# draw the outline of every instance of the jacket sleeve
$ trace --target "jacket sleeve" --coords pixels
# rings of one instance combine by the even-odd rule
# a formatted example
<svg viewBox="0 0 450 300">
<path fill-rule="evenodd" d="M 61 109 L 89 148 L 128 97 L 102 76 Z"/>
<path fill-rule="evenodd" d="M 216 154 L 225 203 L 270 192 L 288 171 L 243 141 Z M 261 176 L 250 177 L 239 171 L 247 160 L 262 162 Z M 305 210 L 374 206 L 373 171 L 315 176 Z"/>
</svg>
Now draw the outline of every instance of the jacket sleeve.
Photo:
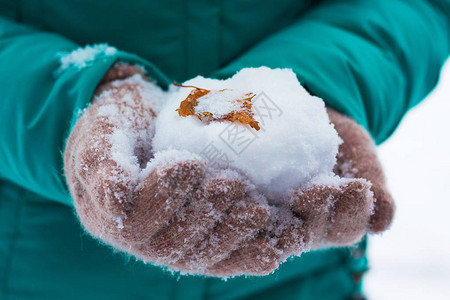
<svg viewBox="0 0 450 300">
<path fill-rule="evenodd" d="M 78 115 L 88 104 L 97 85 L 107 71 L 115 62 L 120 61 L 143 66 L 149 77 L 155 80 L 163 87 L 169 83 L 166 77 L 153 65 L 134 55 L 119 51 L 105 44 L 94 45 L 81 48 L 74 43 L 58 35 L 39 31 L 19 24 L 6 18 L 0 17 L 0 124 L 0 179 L 8 180 L 45 197 L 70 205 L 72 201 L 67 189 L 63 173 L 63 163 L 62 154 L 65 140 Z"/>
<path fill-rule="evenodd" d="M 338 1 L 323 1 L 311 11 L 300 17 L 298 21 L 287 28 L 264 40 L 217 72 L 214 76 L 220 78 L 229 77 L 242 68 L 265 66 L 276 68 L 292 68 L 297 75 L 300 82 L 312 93 L 320 97 L 330 106 L 352 117 L 369 131 L 378 144 L 387 139 L 393 132 L 408 109 L 421 101 L 437 83 L 440 70 L 450 51 L 450 1 L 446 0 L 425 1 L 421 0 L 342 0 Z"/>
</svg>

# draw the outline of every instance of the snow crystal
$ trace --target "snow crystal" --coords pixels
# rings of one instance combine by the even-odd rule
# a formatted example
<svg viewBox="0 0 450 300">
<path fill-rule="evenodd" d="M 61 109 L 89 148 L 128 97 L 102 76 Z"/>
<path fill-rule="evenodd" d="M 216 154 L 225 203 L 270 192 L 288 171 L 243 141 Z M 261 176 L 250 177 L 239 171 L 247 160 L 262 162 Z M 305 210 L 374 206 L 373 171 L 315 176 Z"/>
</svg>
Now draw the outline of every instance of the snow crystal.
<svg viewBox="0 0 450 300">
<path fill-rule="evenodd" d="M 117 228 L 119 229 L 123 229 L 124 227 L 123 222 L 124 216 L 122 215 L 114 217 L 113 216 L 113 220 L 117 223 Z"/>
<path fill-rule="evenodd" d="M 141 178 L 144 178 L 155 169 L 163 168 L 171 166 L 188 161 L 196 161 L 202 163 L 202 159 L 199 155 L 192 153 L 188 151 L 182 150 L 168 149 L 170 150 L 164 151 L 156 152 L 153 157 L 142 171 L 140 175 Z"/>
<path fill-rule="evenodd" d="M 115 125 L 113 131 L 108 137 L 111 144 L 111 158 L 130 176 L 133 184 L 138 184 L 140 180 L 148 174 L 147 168 L 142 169 L 140 165 L 136 149 L 140 149 L 147 153 L 151 151 L 151 140 L 154 134 L 154 127 L 151 119 L 145 119 L 140 113 L 135 111 L 134 107 L 141 105 L 148 111 L 157 111 L 161 104 L 165 98 L 165 94 L 156 84 L 144 80 L 140 74 L 136 74 L 126 79 L 114 81 L 113 85 L 117 86 L 125 84 L 134 84 L 141 98 L 140 100 L 134 99 L 132 95 L 128 93 L 122 96 L 120 102 L 129 104 L 119 106 L 116 99 L 110 96 L 112 92 L 107 90 L 101 94 L 99 98 L 105 99 L 105 103 L 97 109 L 97 117 L 107 118 L 109 122 Z M 118 177 L 118 181 L 123 180 Z M 150 123 L 150 127 L 146 125 Z"/>
<path fill-rule="evenodd" d="M 99 55 L 108 56 L 114 55 L 117 51 L 117 49 L 106 44 L 96 44 L 94 45 L 88 45 L 83 48 L 79 48 L 69 53 L 60 54 L 60 58 L 61 62 L 60 71 L 64 70 L 69 67 L 73 66 L 79 69 L 84 68 L 94 61 Z"/>
<path fill-rule="evenodd" d="M 206 112 L 211 113 L 214 118 L 220 118 L 230 113 L 239 109 L 239 104 L 234 100 L 245 98 L 246 92 L 237 91 L 233 90 L 225 90 L 220 92 L 216 91 L 212 91 L 198 99 L 199 103 L 194 109 L 196 114 L 200 114 Z"/>
<path fill-rule="evenodd" d="M 300 85 L 295 74 L 289 69 L 272 69 L 263 67 L 243 69 L 230 79 L 224 80 L 207 79 L 199 76 L 182 84 L 216 91 L 226 89 L 231 92 L 220 94 L 212 92 L 204 96 L 196 108 L 197 112 L 208 111 L 214 114 L 223 115 L 235 109 L 230 99 L 251 92 L 257 94 L 252 100 L 254 117 L 262 129 L 258 131 L 240 123 L 225 121 L 214 121 L 207 124 L 199 120 L 196 116 L 180 117 L 176 110 L 193 89 L 185 87 L 174 89 L 157 117 L 154 137 L 152 147 L 155 152 L 174 150 L 186 151 L 200 155 L 209 169 L 229 167 L 244 172 L 261 191 L 270 195 L 283 195 L 291 188 L 313 181 L 336 182 L 340 179 L 332 173 L 341 139 L 330 122 L 322 99 L 311 95 Z"/>
<path fill-rule="evenodd" d="M 166 102 L 167 94 L 166 92 L 162 91 L 162 89 L 153 82 L 149 82 L 143 79 L 141 74 L 136 74 L 130 77 L 129 77 L 124 80 L 117 80 L 112 82 L 111 84 L 116 87 L 120 85 L 124 82 L 131 84 L 137 85 L 140 94 L 143 99 L 145 104 L 149 105 L 149 107 L 157 113 L 160 109 L 162 105 Z M 134 102 L 134 98 L 130 97 L 128 99 L 129 102 Z M 138 65 L 134 65 L 137 67 L 144 71 L 144 68 Z"/>
</svg>

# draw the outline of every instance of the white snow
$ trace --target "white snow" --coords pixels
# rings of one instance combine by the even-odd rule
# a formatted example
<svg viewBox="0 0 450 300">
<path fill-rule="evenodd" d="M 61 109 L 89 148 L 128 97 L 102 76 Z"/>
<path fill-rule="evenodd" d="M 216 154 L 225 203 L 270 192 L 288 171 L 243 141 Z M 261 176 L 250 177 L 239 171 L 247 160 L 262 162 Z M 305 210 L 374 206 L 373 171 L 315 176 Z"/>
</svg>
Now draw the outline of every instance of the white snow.
<svg viewBox="0 0 450 300">
<path fill-rule="evenodd" d="M 202 159 L 199 155 L 192 153 L 188 151 L 182 150 L 168 149 L 170 150 L 164 151 L 156 152 L 143 171 L 143 174 L 140 176 L 143 178 L 149 173 L 155 169 L 164 168 L 171 166 L 188 161 L 196 161 L 202 163 Z"/>
<path fill-rule="evenodd" d="M 60 71 L 67 69 L 69 67 L 75 67 L 79 69 L 85 68 L 91 64 L 97 57 L 101 55 L 108 56 L 114 55 L 117 51 L 117 49 L 106 44 L 96 44 L 92 45 L 88 45 L 83 48 L 79 48 L 69 53 L 65 53 L 59 54 L 61 62 Z"/>
<path fill-rule="evenodd" d="M 113 219 L 117 224 L 117 228 L 119 229 L 123 229 L 124 227 L 123 223 L 123 219 L 126 218 L 126 214 L 125 216 L 124 214 L 119 216 L 113 217 Z"/>
<path fill-rule="evenodd" d="M 231 90 L 228 89 L 222 92 L 212 91 L 204 96 L 203 96 L 198 99 L 199 103 L 195 108 L 195 113 L 200 114 L 206 112 L 210 112 L 214 118 L 219 118 L 223 117 L 228 114 L 239 109 L 239 105 L 233 100 L 240 99 L 244 98 L 246 93 L 241 91 Z"/>
<path fill-rule="evenodd" d="M 157 118 L 153 146 L 154 151 L 166 151 L 172 149 L 188 151 L 203 156 L 209 168 L 225 168 L 229 167 L 245 172 L 260 190 L 267 194 L 282 195 L 290 188 L 305 184 L 316 178 L 327 178 L 327 181 L 340 180 L 332 174 L 340 140 L 334 128 L 330 123 L 322 100 L 309 94 L 299 83 L 295 74 L 289 69 L 271 69 L 263 67 L 244 69 L 228 80 L 214 80 L 199 76 L 182 84 L 210 90 L 219 90 L 226 89 L 231 91 L 220 95 L 211 93 L 203 97 L 204 103 L 200 105 L 199 111 L 210 111 L 217 115 L 224 115 L 236 108 L 229 100 L 237 96 L 251 92 L 257 94 L 252 100 L 254 117 L 261 127 L 259 131 L 237 122 L 219 121 L 204 123 L 195 116 L 180 117 L 176 110 L 194 88 L 178 88 L 172 92 Z"/>
<path fill-rule="evenodd" d="M 397 212 L 392 228 L 382 235 L 369 238 L 369 260 L 371 268 L 365 281 L 366 288 L 369 299 L 380 300 L 402 299 L 419 300 L 427 299 L 440 300 L 450 299 L 450 237 L 449 233 L 450 223 L 449 213 L 450 209 L 450 156 L 450 140 L 449 136 L 450 124 L 448 115 L 450 111 L 450 60 L 444 67 L 439 85 L 425 101 L 407 115 L 396 132 L 386 143 L 379 147 L 379 155 L 384 167 L 390 189 L 397 204 Z"/>
<path fill-rule="evenodd" d="M 128 105 L 118 105 L 117 100 L 112 96 L 112 91 L 105 91 L 98 97 L 105 100 L 103 105 L 97 110 L 97 117 L 105 118 L 112 124 L 114 124 L 114 131 L 108 136 L 111 146 L 111 158 L 128 174 L 114 174 L 115 178 L 110 178 L 115 182 L 128 182 L 128 184 L 137 185 L 148 173 L 152 168 L 148 163 L 145 167 L 140 166 L 136 151 L 136 149 L 143 149 L 147 154 L 151 149 L 151 140 L 154 134 L 154 128 L 152 119 L 146 119 L 138 112 L 133 107 L 141 105 L 148 111 L 157 111 L 165 99 L 165 93 L 157 86 L 154 83 L 145 81 L 139 73 L 133 76 L 124 80 L 115 81 L 112 85 L 129 84 L 136 85 L 139 94 L 142 100 L 134 99 L 132 95 L 128 93 L 123 95 L 120 102 Z M 92 148 L 100 147 L 93 143 Z"/>
</svg>

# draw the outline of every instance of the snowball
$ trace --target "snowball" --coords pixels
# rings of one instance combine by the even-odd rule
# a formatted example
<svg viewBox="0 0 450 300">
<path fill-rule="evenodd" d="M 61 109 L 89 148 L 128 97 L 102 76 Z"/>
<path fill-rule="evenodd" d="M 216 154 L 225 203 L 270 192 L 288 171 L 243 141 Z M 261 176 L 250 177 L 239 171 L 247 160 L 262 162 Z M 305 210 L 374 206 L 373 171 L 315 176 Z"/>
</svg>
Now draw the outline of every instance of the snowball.
<svg viewBox="0 0 450 300">
<path fill-rule="evenodd" d="M 339 179 L 332 173 L 341 140 L 329 120 L 324 103 L 320 98 L 310 95 L 299 83 L 295 74 L 289 69 L 272 69 L 263 67 L 243 69 L 231 78 L 226 80 L 215 80 L 199 76 L 184 83 L 187 86 L 194 86 L 212 91 L 199 99 L 199 103 L 194 112 L 210 112 L 217 118 L 236 110 L 236 104 L 232 100 L 249 93 L 257 94 L 252 100 L 252 112 L 261 129 L 257 130 L 241 123 L 224 120 L 220 121 L 203 122 L 195 116 L 180 117 L 176 110 L 184 100 L 194 88 L 183 87 L 173 90 L 157 117 L 152 147 L 154 151 L 181 150 L 196 154 L 203 158 L 208 169 L 229 168 L 245 173 L 261 191 L 270 195 L 284 195 L 291 188 L 308 184 L 310 182 L 333 182 Z M 224 93 L 216 93 L 224 89 L 228 90 Z"/>
<path fill-rule="evenodd" d="M 69 53 L 60 54 L 61 65 L 59 70 L 62 71 L 71 66 L 73 66 L 79 69 L 84 68 L 94 61 L 99 55 L 108 56 L 114 55 L 117 51 L 117 49 L 106 44 L 97 44 L 93 45 L 88 45 L 83 48 L 79 48 Z"/>
</svg>

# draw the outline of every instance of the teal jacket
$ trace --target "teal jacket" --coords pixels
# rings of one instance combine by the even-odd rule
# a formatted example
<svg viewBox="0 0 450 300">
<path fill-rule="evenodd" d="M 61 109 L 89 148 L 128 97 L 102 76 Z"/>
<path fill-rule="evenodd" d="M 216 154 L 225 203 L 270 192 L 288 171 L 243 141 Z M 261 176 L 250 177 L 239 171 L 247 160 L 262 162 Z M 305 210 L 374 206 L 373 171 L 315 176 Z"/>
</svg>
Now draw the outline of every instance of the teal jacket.
<svg viewBox="0 0 450 300">
<path fill-rule="evenodd" d="M 127 1 L 123 0 L 0 0 L 0 299 L 325 299 L 348 299 L 359 294 L 361 287 L 360 275 L 368 268 L 364 241 L 354 247 L 311 252 L 286 262 L 274 274 L 264 277 L 238 277 L 225 282 L 217 279 L 197 277 L 179 277 L 157 267 L 137 262 L 101 244 L 84 233 L 75 215 L 63 174 L 62 154 L 65 139 L 81 111 L 89 102 L 96 86 L 110 66 L 119 61 L 143 64 L 149 75 L 165 88 L 173 79 L 179 82 L 198 75 L 226 78 L 244 67 L 254 66 L 285 67 L 294 69 L 301 83 L 331 106 L 351 116 L 368 129 L 377 143 L 383 142 L 394 130 L 407 110 L 423 99 L 436 84 L 440 69 L 450 50 L 450 1 L 398 0 L 351 0 L 329 1 L 299 0 L 216 0 L 168 1 L 146 0 Z M 81 46 L 104 42 L 121 50 L 111 55 L 98 55 L 83 68 L 71 67 L 61 69 L 61 57 Z"/>
</svg>

